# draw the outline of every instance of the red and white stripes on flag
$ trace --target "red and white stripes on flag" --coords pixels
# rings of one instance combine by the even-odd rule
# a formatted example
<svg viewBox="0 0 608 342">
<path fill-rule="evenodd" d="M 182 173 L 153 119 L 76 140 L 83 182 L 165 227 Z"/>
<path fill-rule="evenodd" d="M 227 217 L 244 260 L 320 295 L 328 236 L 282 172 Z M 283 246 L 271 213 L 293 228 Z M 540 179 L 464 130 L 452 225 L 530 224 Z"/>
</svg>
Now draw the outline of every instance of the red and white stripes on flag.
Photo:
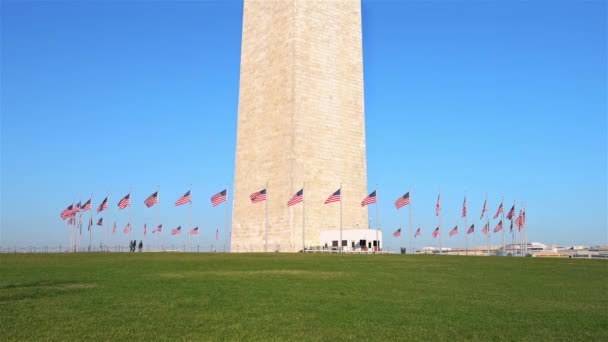
<svg viewBox="0 0 608 342">
<path fill-rule="evenodd" d="M 496 226 L 493 231 L 495 232 L 493 233 L 496 233 L 502 230 L 503 228 L 503 224 L 501 219 L 498 224 Z"/>
<path fill-rule="evenodd" d="M 450 231 L 449 236 L 450 237 L 451 237 L 457 234 L 458 234 L 458 227 L 456 226 Z"/>
<path fill-rule="evenodd" d="M 437 238 L 438 235 L 439 237 L 440 231 L 438 226 L 433 232 L 432 235 L 433 238 Z"/>
<path fill-rule="evenodd" d="M 513 216 L 514 218 L 515 212 L 515 205 L 513 205 L 511 209 L 509 211 L 506 217 L 508 220 L 512 220 Z"/>
<path fill-rule="evenodd" d="M 521 208 L 518 216 L 515 222 L 517 226 L 520 232 L 523 226 L 523 220 L 522 211 Z"/>
<path fill-rule="evenodd" d="M 441 206 L 440 193 L 439 193 L 436 205 L 436 216 L 440 216 L 439 215 L 441 209 Z"/>
<path fill-rule="evenodd" d="M 408 191 L 407 193 L 397 199 L 394 204 L 396 208 L 396 209 L 400 209 L 402 207 L 411 203 L 410 197 L 410 193 Z"/>
<path fill-rule="evenodd" d="M 467 206 L 466 195 L 464 198 L 462 210 L 461 216 L 464 218 L 466 218 L 467 214 Z"/>
<path fill-rule="evenodd" d="M 106 197 L 102 202 L 97 209 L 97 211 L 98 213 L 108 208 L 108 197 Z"/>
<path fill-rule="evenodd" d="M 91 199 L 89 199 L 83 206 L 82 204 L 81 211 L 87 211 L 91 209 Z"/>
<path fill-rule="evenodd" d="M 483 230 L 482 228 L 482 232 L 484 235 L 488 235 L 489 233 L 489 222 L 485 224 Z"/>
<path fill-rule="evenodd" d="M 103 226 L 103 217 L 99 219 L 97 223 L 98 226 Z"/>
<path fill-rule="evenodd" d="M 145 199 L 144 204 L 149 208 L 158 203 L 158 191 L 156 191 L 156 192 L 152 194 Z"/>
<path fill-rule="evenodd" d="M 216 232 L 215 237 L 216 241 L 219 240 L 219 229 L 216 229 Z"/>
<path fill-rule="evenodd" d="M 371 193 L 366 197 L 365 197 L 361 203 L 361 206 L 365 206 L 373 203 L 377 203 L 376 192 L 376 190 L 375 190 Z"/>
<path fill-rule="evenodd" d="M 324 203 L 325 204 L 342 201 L 341 200 L 341 189 L 338 189 L 338 190 L 328 197 Z"/>
<path fill-rule="evenodd" d="M 69 217 L 73 216 L 73 204 L 70 205 L 60 213 L 60 217 L 64 220 Z"/>
<path fill-rule="evenodd" d="M 154 234 L 154 233 L 158 232 L 162 232 L 162 224 L 161 224 L 157 226 L 158 227 L 154 229 L 152 233 Z"/>
<path fill-rule="evenodd" d="M 171 230 L 171 235 L 177 235 L 181 233 L 181 228 L 182 230 L 181 226 L 178 226 L 178 227 Z"/>
<path fill-rule="evenodd" d="M 259 191 L 251 194 L 250 197 L 251 202 L 253 203 L 257 203 L 263 201 L 265 201 L 267 198 L 266 189 L 263 189 Z"/>
<path fill-rule="evenodd" d="M 484 202 L 483 209 L 482 207 L 482 212 L 480 218 L 480 220 L 483 219 L 484 216 L 487 210 L 487 198 Z"/>
<path fill-rule="evenodd" d="M 117 229 L 117 225 L 116 222 L 114 222 L 112 232 L 112 234 L 115 234 Z"/>
<path fill-rule="evenodd" d="M 196 227 L 192 229 L 191 229 L 189 233 L 189 235 L 195 235 L 199 234 L 199 229 L 200 228 Z"/>
<path fill-rule="evenodd" d="M 474 233 L 474 225 L 473 223 L 467 231 L 467 235 L 472 234 L 470 233 Z"/>
<path fill-rule="evenodd" d="M 227 190 L 225 189 L 221 191 L 212 196 L 211 199 L 212 206 L 214 207 L 218 205 L 223 202 L 227 201 Z"/>
<path fill-rule="evenodd" d="M 494 219 L 498 218 L 499 214 L 503 213 L 504 212 L 503 205 L 503 204 L 502 201 L 494 216 L 493 215 L 493 219 Z"/>
<path fill-rule="evenodd" d="M 175 206 L 179 206 L 184 204 L 187 203 L 191 203 L 191 191 L 189 190 L 181 197 L 175 202 Z"/>
<path fill-rule="evenodd" d="M 118 204 L 118 208 L 121 210 L 125 208 L 130 205 L 130 193 L 128 194 L 120 200 Z"/>
<path fill-rule="evenodd" d="M 288 201 L 287 206 L 290 207 L 294 205 L 303 201 L 304 197 L 303 189 L 301 189 Z"/>
<path fill-rule="evenodd" d="M 400 237 L 401 235 L 401 228 L 400 228 L 396 230 L 392 235 L 395 237 Z"/>
<path fill-rule="evenodd" d="M 131 232 L 131 226 L 129 222 L 125 227 L 124 229 L 124 233 L 126 234 Z"/>
<path fill-rule="evenodd" d="M 414 237 L 421 236 L 421 228 L 419 227 L 416 232 L 415 231 Z"/>
</svg>

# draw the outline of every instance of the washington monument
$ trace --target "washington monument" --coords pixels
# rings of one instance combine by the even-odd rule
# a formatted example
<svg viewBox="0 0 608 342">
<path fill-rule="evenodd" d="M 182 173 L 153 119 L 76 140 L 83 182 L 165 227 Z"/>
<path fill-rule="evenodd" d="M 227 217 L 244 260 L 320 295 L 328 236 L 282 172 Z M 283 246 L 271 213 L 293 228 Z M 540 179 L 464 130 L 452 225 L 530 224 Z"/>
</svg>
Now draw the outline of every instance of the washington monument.
<svg viewBox="0 0 608 342">
<path fill-rule="evenodd" d="M 362 51 L 361 8 L 360 0 L 284 0 L 280 1 L 244 0 L 241 60 L 231 248 L 232 252 L 295 251 L 319 245 L 320 231 L 340 229 L 340 219 L 344 230 L 369 227 L 367 209 L 359 204 L 367 194 L 366 156 Z M 303 187 L 305 202 L 288 208 L 287 202 Z M 341 187 L 342 203 L 324 204 L 325 199 Z M 254 204 L 250 199 L 250 194 L 266 189 L 267 200 Z"/>
</svg>

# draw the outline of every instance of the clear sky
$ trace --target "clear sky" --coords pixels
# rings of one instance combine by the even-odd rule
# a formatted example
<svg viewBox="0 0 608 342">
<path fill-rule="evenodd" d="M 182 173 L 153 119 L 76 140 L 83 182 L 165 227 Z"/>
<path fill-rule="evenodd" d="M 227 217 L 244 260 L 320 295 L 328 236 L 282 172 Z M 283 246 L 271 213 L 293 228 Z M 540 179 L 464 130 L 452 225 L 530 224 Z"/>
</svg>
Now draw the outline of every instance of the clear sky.
<svg viewBox="0 0 608 342">
<path fill-rule="evenodd" d="M 444 245 L 464 244 L 460 210 L 466 192 L 471 222 L 477 224 L 476 242 L 482 241 L 479 217 L 486 193 L 492 215 L 504 195 L 505 207 L 526 202 L 530 240 L 557 244 L 608 244 L 607 203 L 607 6 L 605 1 L 362 1 L 368 188 L 378 185 L 380 226 L 385 230 L 385 245 L 396 248 L 400 243 L 389 234 L 408 222 L 406 210 L 396 211 L 391 204 L 411 186 L 414 229 L 421 225 L 424 237 L 416 245 L 435 245 L 430 235 L 437 222 L 434 211 L 438 190 L 442 190 Z M 188 223 L 188 206 L 174 207 L 173 202 L 192 186 L 194 225 L 201 226 L 201 244 L 215 243 L 216 226 L 224 224 L 224 206 L 212 208 L 208 197 L 233 183 L 242 18 L 241 1 L 126 2 L 37 1 L 1 1 L 1 216 L 0 247 L 67 244 L 69 233 L 59 214 L 68 204 L 93 197 L 94 208 L 109 193 L 110 207 L 106 220 L 117 221 L 120 233 L 128 220 L 127 210 L 117 211 L 116 202 L 132 189 L 133 238 L 142 239 L 143 224 L 154 225 L 156 210 L 144 207 L 143 200 L 160 186 L 160 216 L 166 230 Z M 446 232 L 459 222 L 460 237 L 449 239 Z M 182 242 L 185 236 L 171 238 L 165 231 L 165 242 Z M 119 233 L 111 241 L 125 243 L 126 235 Z M 499 236 L 492 236 L 492 243 L 500 244 Z M 99 242 L 97 227 L 92 240 Z"/>
</svg>

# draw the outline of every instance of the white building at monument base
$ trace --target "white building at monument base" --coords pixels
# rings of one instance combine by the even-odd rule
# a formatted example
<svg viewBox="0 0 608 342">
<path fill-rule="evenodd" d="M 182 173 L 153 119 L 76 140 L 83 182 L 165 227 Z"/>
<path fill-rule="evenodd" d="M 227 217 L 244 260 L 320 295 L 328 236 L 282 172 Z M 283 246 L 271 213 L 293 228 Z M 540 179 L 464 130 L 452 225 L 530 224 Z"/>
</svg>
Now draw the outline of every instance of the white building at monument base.
<svg viewBox="0 0 608 342">
<path fill-rule="evenodd" d="M 342 229 L 342 250 L 355 252 L 362 251 L 370 251 L 379 250 L 383 247 L 382 238 L 382 230 L 376 229 Z M 320 232 L 320 238 L 321 248 L 340 250 L 340 230 L 326 230 Z"/>
</svg>

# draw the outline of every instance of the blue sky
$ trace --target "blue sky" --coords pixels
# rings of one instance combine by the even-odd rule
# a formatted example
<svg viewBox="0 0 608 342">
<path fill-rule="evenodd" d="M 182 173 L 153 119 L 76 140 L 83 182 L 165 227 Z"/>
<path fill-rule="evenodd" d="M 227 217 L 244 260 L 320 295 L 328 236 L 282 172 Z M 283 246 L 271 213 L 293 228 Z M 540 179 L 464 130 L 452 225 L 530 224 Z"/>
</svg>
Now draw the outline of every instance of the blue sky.
<svg viewBox="0 0 608 342">
<path fill-rule="evenodd" d="M 385 231 L 385 245 L 395 248 L 400 243 L 389 234 L 407 221 L 407 210 L 396 211 L 391 203 L 412 186 L 413 225 L 422 227 L 423 239 L 416 244 L 435 245 L 429 233 L 438 223 L 433 211 L 439 189 L 443 196 L 444 245 L 463 244 L 462 228 L 459 240 L 447 238 L 447 231 L 458 222 L 463 198 L 466 192 L 471 220 L 481 230 L 478 219 L 486 192 L 491 213 L 495 211 L 503 195 L 506 207 L 526 202 L 530 240 L 562 244 L 608 244 L 607 203 L 607 9 L 604 1 L 521 2 L 505 1 L 362 1 L 368 181 L 370 190 L 378 183 L 380 222 Z M 156 211 L 143 206 L 143 200 L 160 186 L 161 220 L 166 229 L 188 224 L 187 207 L 174 207 L 172 203 L 192 186 L 194 225 L 201 226 L 201 244 L 215 244 L 215 228 L 224 224 L 225 208 L 211 208 L 208 197 L 228 185 L 232 189 L 237 118 L 242 6 L 241 1 L 161 2 L 39 2 L 3 1 L 1 11 L 1 198 L 0 246 L 53 245 L 68 242 L 68 232 L 58 213 L 70 203 L 93 196 L 94 207 L 109 193 L 111 209 L 106 218 L 124 228 L 128 212 L 115 210 L 117 201 L 132 189 L 134 238 L 142 239 L 143 223 L 154 224 Z M 115 235 L 112 242 L 127 242 L 123 233 Z M 165 233 L 165 242 L 179 242 L 185 237 L 172 238 Z M 492 242 L 498 245 L 500 238 L 493 235 Z"/>
</svg>

